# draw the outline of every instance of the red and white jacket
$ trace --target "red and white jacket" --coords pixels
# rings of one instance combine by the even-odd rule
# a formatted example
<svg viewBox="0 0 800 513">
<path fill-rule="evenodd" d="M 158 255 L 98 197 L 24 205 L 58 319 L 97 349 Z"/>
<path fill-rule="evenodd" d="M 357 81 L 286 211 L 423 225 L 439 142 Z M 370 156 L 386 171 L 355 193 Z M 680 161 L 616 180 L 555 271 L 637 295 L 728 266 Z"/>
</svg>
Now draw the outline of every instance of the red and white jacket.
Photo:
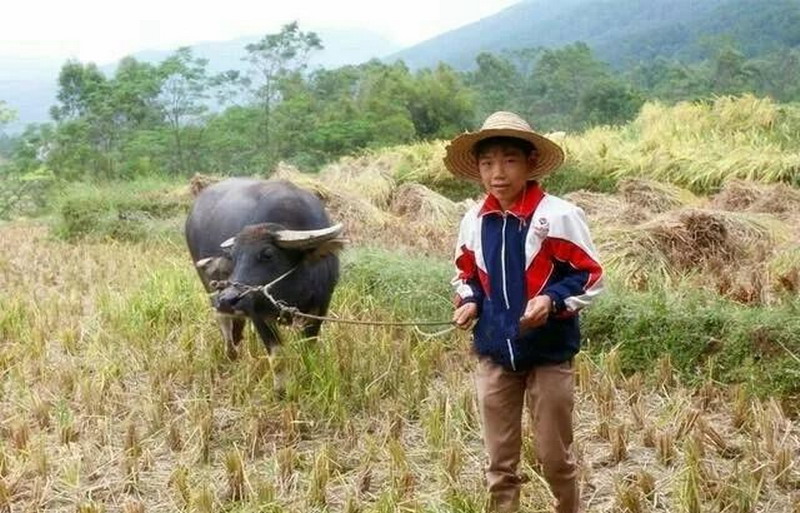
<svg viewBox="0 0 800 513">
<path fill-rule="evenodd" d="M 458 303 L 475 302 L 479 310 L 479 319 L 474 329 L 475 350 L 514 370 L 519 370 L 543 363 L 557 363 L 569 359 L 579 350 L 580 342 L 577 313 L 592 302 L 603 289 L 602 269 L 582 210 L 569 202 L 545 193 L 536 182 L 531 181 L 518 202 L 503 213 L 498 200 L 491 195 L 466 213 L 461 223 L 455 257 L 457 273 L 453 281 Z M 555 307 L 545 326 L 520 334 L 519 320 L 529 300 L 541 294 L 549 296 Z"/>
</svg>

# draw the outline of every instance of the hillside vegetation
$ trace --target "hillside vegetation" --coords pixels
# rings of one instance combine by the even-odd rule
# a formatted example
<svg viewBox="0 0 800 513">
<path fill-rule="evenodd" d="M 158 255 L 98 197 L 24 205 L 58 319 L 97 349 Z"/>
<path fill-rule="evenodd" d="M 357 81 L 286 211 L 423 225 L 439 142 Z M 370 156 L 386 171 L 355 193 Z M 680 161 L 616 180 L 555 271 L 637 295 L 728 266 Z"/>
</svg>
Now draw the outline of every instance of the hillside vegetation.
<svg viewBox="0 0 800 513">
<path fill-rule="evenodd" d="M 478 53 L 541 47 L 554 48 L 581 41 L 589 45 L 601 59 L 618 67 L 626 67 L 660 58 L 694 61 L 707 57 L 709 42 L 717 38 L 740 42 L 744 54 L 751 57 L 797 46 L 800 42 L 800 4 L 795 0 L 782 0 L 766 2 L 759 0 L 652 0 L 645 2 L 634 0 L 564 0 L 557 2 L 542 0 L 527 0 L 514 5 L 494 15 L 441 35 L 395 54 L 391 58 L 400 58 L 414 68 L 431 67 L 441 61 L 460 69 L 471 68 Z"/>
</svg>

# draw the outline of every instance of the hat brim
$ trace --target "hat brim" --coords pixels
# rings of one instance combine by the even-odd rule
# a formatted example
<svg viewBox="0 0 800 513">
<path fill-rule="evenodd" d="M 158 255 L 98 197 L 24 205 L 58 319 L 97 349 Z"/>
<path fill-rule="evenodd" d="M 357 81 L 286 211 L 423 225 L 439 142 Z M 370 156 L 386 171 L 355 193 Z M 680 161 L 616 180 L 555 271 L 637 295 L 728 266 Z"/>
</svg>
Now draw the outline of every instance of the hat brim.
<svg viewBox="0 0 800 513">
<path fill-rule="evenodd" d="M 559 145 L 547 138 L 534 132 L 503 128 L 505 129 L 486 129 L 476 132 L 470 132 L 457 136 L 446 148 L 444 163 L 447 169 L 455 175 L 470 180 L 480 182 L 481 178 L 476 159 L 473 150 L 475 144 L 485 139 L 493 137 L 511 137 L 525 140 L 533 144 L 536 149 L 536 165 L 529 171 L 528 180 L 534 180 L 539 179 L 561 166 L 565 159 L 565 153 Z"/>
</svg>

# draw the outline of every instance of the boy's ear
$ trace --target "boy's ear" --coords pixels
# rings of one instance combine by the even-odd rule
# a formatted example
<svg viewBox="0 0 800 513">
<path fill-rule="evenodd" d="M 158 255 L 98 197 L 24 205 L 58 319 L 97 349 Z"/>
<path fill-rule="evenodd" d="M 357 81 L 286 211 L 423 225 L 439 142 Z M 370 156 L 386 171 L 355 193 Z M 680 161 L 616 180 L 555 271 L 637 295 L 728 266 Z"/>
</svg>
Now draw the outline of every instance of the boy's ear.
<svg viewBox="0 0 800 513">
<path fill-rule="evenodd" d="M 532 151 L 528 157 L 527 161 L 529 169 L 533 169 L 536 165 L 538 161 L 538 155 L 536 151 Z"/>
</svg>

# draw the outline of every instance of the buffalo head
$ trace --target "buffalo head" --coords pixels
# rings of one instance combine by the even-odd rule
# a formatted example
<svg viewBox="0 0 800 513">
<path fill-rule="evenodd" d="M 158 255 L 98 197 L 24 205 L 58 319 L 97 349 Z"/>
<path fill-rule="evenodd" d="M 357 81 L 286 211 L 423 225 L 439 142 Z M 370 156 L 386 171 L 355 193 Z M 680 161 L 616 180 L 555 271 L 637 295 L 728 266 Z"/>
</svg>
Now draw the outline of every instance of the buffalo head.
<svg viewBox="0 0 800 513">
<path fill-rule="evenodd" d="M 245 227 L 240 233 L 220 244 L 226 256 L 220 258 L 228 260 L 230 264 L 216 263 L 221 267 L 229 267 L 230 273 L 229 278 L 214 299 L 214 306 L 220 313 L 239 314 L 262 317 L 277 316 L 278 310 L 261 294 L 249 292 L 247 287 L 265 286 L 288 272 L 293 271 L 272 288 L 274 297 L 290 304 L 297 303 L 295 296 L 304 292 L 297 289 L 314 285 L 308 283 L 308 269 L 323 259 L 341 250 L 346 240 L 339 237 L 342 225 L 312 230 L 289 230 L 278 224 L 263 223 Z"/>
</svg>

